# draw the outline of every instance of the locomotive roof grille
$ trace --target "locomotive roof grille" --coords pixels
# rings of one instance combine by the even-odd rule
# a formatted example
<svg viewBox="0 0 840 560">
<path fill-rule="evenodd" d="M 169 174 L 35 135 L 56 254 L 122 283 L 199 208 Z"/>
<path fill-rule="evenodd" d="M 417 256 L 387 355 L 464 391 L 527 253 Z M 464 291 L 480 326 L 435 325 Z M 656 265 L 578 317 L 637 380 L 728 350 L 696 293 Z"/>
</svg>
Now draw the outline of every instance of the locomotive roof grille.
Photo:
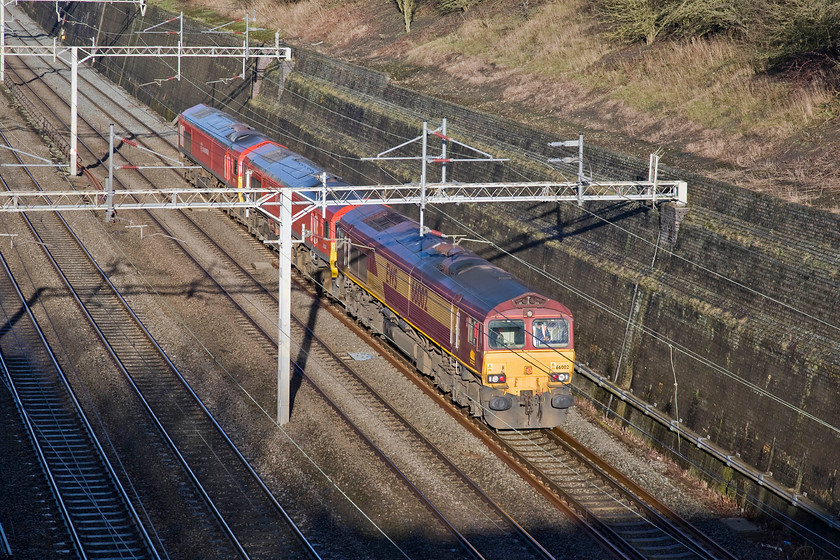
<svg viewBox="0 0 840 560">
<path fill-rule="evenodd" d="M 278 146 L 275 146 L 274 149 L 264 152 L 260 151 L 257 155 L 263 159 L 270 164 L 278 163 L 287 158 L 291 152 Z"/>
<path fill-rule="evenodd" d="M 206 117 L 218 111 L 210 107 L 204 107 L 191 115 L 190 114 L 191 118 L 198 120 Z"/>
<path fill-rule="evenodd" d="M 479 257 L 464 257 L 458 258 L 457 256 L 444 260 L 439 267 L 441 271 L 449 276 L 457 276 L 469 270 L 482 267 L 491 271 L 494 267 Z"/>
<path fill-rule="evenodd" d="M 309 176 L 316 176 L 321 170 L 315 167 L 307 160 L 301 157 L 290 157 L 278 162 L 278 165 L 284 168 L 285 172 L 289 174 L 292 178 L 297 179 Z"/>
<path fill-rule="evenodd" d="M 220 131 L 224 129 L 232 129 L 234 124 L 236 124 L 236 121 L 230 118 L 225 115 L 217 113 L 206 120 L 206 125 L 211 128 Z"/>
<path fill-rule="evenodd" d="M 404 222 L 409 221 L 409 218 L 395 212 L 386 210 L 365 219 L 363 222 L 378 232 L 381 232 L 392 227 Z"/>
</svg>

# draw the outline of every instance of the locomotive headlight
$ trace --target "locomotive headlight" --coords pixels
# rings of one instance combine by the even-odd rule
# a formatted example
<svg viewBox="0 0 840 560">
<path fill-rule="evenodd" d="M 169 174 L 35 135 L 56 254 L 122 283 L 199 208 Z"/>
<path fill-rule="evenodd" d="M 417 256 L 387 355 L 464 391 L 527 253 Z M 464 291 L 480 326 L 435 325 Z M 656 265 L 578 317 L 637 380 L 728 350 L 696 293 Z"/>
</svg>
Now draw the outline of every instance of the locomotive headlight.
<svg viewBox="0 0 840 560">
<path fill-rule="evenodd" d="M 564 382 L 568 381 L 569 377 L 568 373 L 552 373 L 551 372 L 550 377 L 551 382 Z"/>
<path fill-rule="evenodd" d="M 494 374 L 487 376 L 487 381 L 489 384 L 506 383 L 506 378 L 505 374 Z"/>
</svg>

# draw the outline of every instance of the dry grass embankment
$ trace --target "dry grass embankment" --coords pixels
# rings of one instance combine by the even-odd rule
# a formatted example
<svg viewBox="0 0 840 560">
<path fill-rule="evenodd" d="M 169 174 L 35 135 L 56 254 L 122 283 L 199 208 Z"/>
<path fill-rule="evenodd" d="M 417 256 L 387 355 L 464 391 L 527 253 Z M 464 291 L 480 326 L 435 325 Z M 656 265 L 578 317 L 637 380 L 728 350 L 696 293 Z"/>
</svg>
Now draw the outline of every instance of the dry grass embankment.
<svg viewBox="0 0 840 560">
<path fill-rule="evenodd" d="M 384 0 L 307 0 L 285 3 L 257 0 L 234 7 L 218 0 L 189 1 L 187 11 L 211 10 L 235 19 L 246 10 L 257 10 L 259 26 L 279 30 L 286 41 L 389 71 L 395 79 L 438 95 L 554 130 L 584 130 L 592 142 L 643 156 L 647 148 L 665 147 L 665 163 L 685 168 L 789 200 L 840 209 L 840 179 L 832 156 L 840 145 L 840 130 L 835 114 L 839 107 L 834 91 L 819 80 L 800 80 L 770 75 L 758 65 L 755 55 L 739 41 L 718 37 L 629 46 L 610 40 L 584 0 L 485 0 L 468 11 L 441 16 L 430 4 L 421 4 L 407 36 L 397 7 Z"/>
</svg>

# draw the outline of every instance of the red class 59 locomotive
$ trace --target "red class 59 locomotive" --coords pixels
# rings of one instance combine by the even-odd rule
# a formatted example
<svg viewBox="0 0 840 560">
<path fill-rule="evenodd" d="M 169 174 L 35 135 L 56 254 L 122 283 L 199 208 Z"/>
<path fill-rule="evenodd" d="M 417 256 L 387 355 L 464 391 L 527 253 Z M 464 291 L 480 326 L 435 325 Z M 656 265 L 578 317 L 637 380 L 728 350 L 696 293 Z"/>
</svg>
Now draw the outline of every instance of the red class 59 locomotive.
<svg viewBox="0 0 840 560">
<path fill-rule="evenodd" d="M 574 365 L 573 318 L 566 306 L 533 291 L 509 273 L 434 232 L 420 235 L 419 223 L 384 205 L 332 205 L 294 221 L 292 234 L 303 243 L 296 244 L 294 264 L 322 284 L 325 291 L 343 303 L 348 312 L 373 331 L 384 335 L 456 402 L 497 429 L 551 428 L 562 424 L 573 401 L 570 386 Z M 283 187 L 317 189 L 325 179 L 327 186 L 347 184 L 311 162 L 220 111 L 202 104 L 185 111 L 179 116 L 179 146 L 183 155 L 204 168 L 191 179 L 205 186 L 266 188 L 266 196 Z M 240 211 L 233 214 L 263 240 L 276 239 L 277 227 L 271 215 Z M 301 195 L 294 195 L 293 204 L 302 209 L 304 201 Z"/>
</svg>

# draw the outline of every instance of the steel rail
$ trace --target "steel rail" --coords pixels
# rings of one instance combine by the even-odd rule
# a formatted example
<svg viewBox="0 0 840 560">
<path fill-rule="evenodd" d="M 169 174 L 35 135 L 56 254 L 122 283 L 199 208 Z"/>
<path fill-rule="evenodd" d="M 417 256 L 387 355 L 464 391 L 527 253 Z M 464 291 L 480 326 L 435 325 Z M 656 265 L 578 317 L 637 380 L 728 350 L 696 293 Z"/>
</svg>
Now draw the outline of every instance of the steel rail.
<svg viewBox="0 0 840 560">
<path fill-rule="evenodd" d="M 310 386 L 339 416 L 346 424 L 378 458 L 384 462 L 388 467 L 432 513 L 447 529 L 475 560 L 484 560 L 485 558 L 463 533 L 457 529 L 451 521 L 433 503 L 429 497 L 425 495 L 380 447 L 376 445 L 358 424 L 352 421 L 343 409 L 329 397 L 325 391 L 309 376 L 304 371 L 298 363 L 294 363 L 295 370 Z M 292 319 L 297 322 L 296 318 Z"/>
<path fill-rule="evenodd" d="M 514 449 L 498 447 L 496 433 L 483 424 L 465 416 L 463 412 L 443 398 L 427 379 L 417 374 L 411 366 L 404 363 L 404 359 L 400 354 L 373 337 L 364 329 L 347 319 L 342 310 L 336 311 L 333 303 L 332 310 L 334 315 L 347 324 L 353 325 L 356 332 L 397 367 L 406 372 L 407 376 L 411 379 L 463 425 L 480 438 L 492 451 L 533 485 L 569 517 L 575 520 L 599 542 L 616 558 L 646 558 L 641 552 L 632 546 L 627 545 L 625 539 L 595 516 L 581 508 L 571 508 L 556 498 L 558 490 L 544 479 L 537 479 L 533 473 L 539 469 L 525 460 Z M 688 543 L 689 547 L 695 546 L 709 557 L 730 560 L 734 557 L 720 546 L 704 537 L 692 526 L 686 524 L 684 532 L 702 543 Z M 656 503 L 655 507 L 664 517 L 679 520 L 679 516 L 653 497 Z M 641 489 L 640 495 L 644 501 L 649 494 L 618 472 L 617 480 L 628 480 L 631 493 L 637 488 Z M 591 457 L 597 457 L 578 442 L 575 446 Z M 607 464 L 602 459 L 599 464 Z"/>
<path fill-rule="evenodd" d="M 403 417 L 397 412 L 369 385 L 343 363 L 340 359 L 312 330 L 305 326 L 303 320 L 292 316 L 295 326 L 321 345 L 322 350 L 328 353 L 336 367 L 342 368 L 361 382 L 376 400 L 383 403 L 388 409 L 389 413 L 394 415 L 411 431 L 413 436 L 433 451 L 451 470 L 457 473 L 464 483 L 520 533 L 523 538 L 544 558 L 554 558 L 545 548 L 490 498 L 464 473 L 445 457 L 445 455 L 423 436 Z M 410 479 L 381 448 L 376 445 L 370 438 L 326 393 L 315 381 L 302 370 L 300 364 L 294 363 L 296 369 L 302 377 L 337 413 L 371 450 L 379 456 L 389 467 L 448 529 L 474 558 L 485 558 L 475 547 Z M 207 271 L 192 255 L 187 247 L 182 247 L 185 252 L 197 266 L 201 267 L 207 277 L 233 305 L 240 309 L 253 328 L 276 347 L 277 339 L 269 333 L 238 303 L 236 298 Z M 242 267 L 231 257 L 210 237 L 200 230 L 207 242 L 215 246 L 220 253 L 228 258 L 230 263 L 237 268 L 237 273 L 246 277 L 276 304 L 277 300 L 276 296 L 265 288 L 252 274 Z"/>
<path fill-rule="evenodd" d="M 840 530 L 840 520 L 810 500 L 806 495 L 786 487 L 771 476 L 750 465 L 739 457 L 713 443 L 708 437 L 700 435 L 680 422 L 647 403 L 632 393 L 621 388 L 608 377 L 597 373 L 580 363 L 574 363 L 575 371 L 585 377 L 592 383 L 629 405 L 668 429 L 728 467 L 732 468 L 759 486 L 767 489 L 796 507 L 801 509 L 834 530 Z"/>
<path fill-rule="evenodd" d="M 218 434 L 226 441 L 232 451 L 273 503 L 306 549 L 309 556 L 313 558 L 319 558 L 318 554 L 288 515 L 264 483 L 213 416 L 180 372 L 168 357 L 122 296 L 82 245 L 78 246 L 86 253 L 103 280 L 120 302 L 126 312 L 130 315 L 149 342 L 179 381 L 209 422 L 218 430 Z M 163 424 L 160 418 L 135 381 L 133 376 L 123 363 L 104 333 L 93 318 L 65 275 L 61 273 L 62 277 L 79 305 L 129 383 L 136 392 L 138 397 L 198 490 L 216 516 L 218 521 L 243 559 L 250 556 L 223 514 L 219 511 L 218 507 Z M 81 243 L 72 231 L 68 231 L 75 241 Z"/>
<path fill-rule="evenodd" d="M 736 557 L 666 505 L 652 494 L 615 468 L 560 428 L 556 428 L 550 432 L 553 436 L 558 438 L 578 459 L 590 465 L 603 474 L 605 480 L 619 491 L 630 490 L 629 494 L 639 506 L 649 512 L 651 516 L 660 518 L 678 531 L 678 537 L 686 539 L 691 547 L 722 560 L 736 560 Z"/>
<path fill-rule="evenodd" d="M 212 510 L 239 553 L 244 558 L 250 557 L 236 535 L 235 531 L 231 528 L 189 463 L 171 437 L 153 408 L 112 346 L 71 285 L 69 279 L 61 273 L 67 285 L 73 293 L 74 297 L 120 369 L 137 394 L 141 402 L 190 477 Z M 248 469 L 255 480 L 267 494 L 309 549 L 310 555 L 315 558 L 319 556 L 276 500 L 257 473 L 253 469 L 189 384 L 158 344 L 127 303 L 91 256 L 91 262 L 120 301 L 125 311 L 129 313 L 143 333 L 170 369 L 182 383 L 188 393 L 231 448 L 244 467 Z M 71 231 L 74 238 L 81 243 Z M 86 254 L 86 249 L 80 246 Z"/>
<path fill-rule="evenodd" d="M 523 458 L 517 451 L 506 446 L 502 447 L 498 445 L 498 434 L 480 422 L 468 417 L 458 408 L 444 398 L 429 381 L 415 372 L 412 367 L 403 363 L 404 358 L 399 354 L 372 337 L 367 335 L 366 339 L 386 356 L 391 356 L 390 360 L 401 367 L 411 379 L 463 425 L 483 441 L 498 456 L 527 480 L 548 499 L 594 537 L 596 541 L 600 542 L 611 555 L 618 558 L 646 558 L 643 554 L 633 546 L 627 545 L 625 539 L 600 519 L 581 507 L 571 507 L 557 498 L 562 492 L 545 477 L 536 476 L 539 468 Z M 733 555 L 716 545 L 706 543 L 712 554 L 704 552 L 707 557 L 730 560 Z M 664 504 L 659 503 L 656 507 L 664 513 L 670 510 Z M 678 515 L 672 512 L 668 517 L 679 519 Z M 359 328 L 359 335 L 364 337 L 364 329 Z M 586 447 L 578 442 L 577 447 L 582 450 Z M 687 528 L 689 533 L 697 529 Z M 637 486 L 631 482 L 630 489 Z"/>
<path fill-rule="evenodd" d="M 615 545 L 608 530 L 591 522 L 561 500 L 557 494 L 536 477 L 532 471 L 495 442 L 495 432 L 479 420 L 470 417 L 438 390 L 429 379 L 417 372 L 413 365 L 407 363 L 403 355 L 391 346 L 376 338 L 365 328 L 351 319 L 337 302 L 322 296 L 318 296 L 326 309 L 337 319 L 378 352 L 395 368 L 469 432 L 478 439 L 505 464 L 527 482 L 552 505 L 565 515 L 604 549 L 605 553 L 615 560 L 639 560 L 638 556 L 631 554 Z M 305 286 L 315 295 L 309 283 Z"/>
<path fill-rule="evenodd" d="M 44 466 L 44 472 L 54 498 L 61 512 L 72 542 L 77 553 L 83 558 L 87 558 L 85 551 L 71 517 L 69 509 L 60 491 L 54 475 L 50 469 L 45 466 L 48 464 L 45 453 L 39 442 L 37 435 L 37 431 L 28 415 L 23 408 L 20 408 L 22 418 L 35 448 L 40 462 Z M 15 402 L 20 406 L 20 396 L 17 391 L 12 380 L 7 376 L 10 390 L 14 397 Z M 8 367 L 5 360 L 0 353 L 0 366 L 4 371 L 8 372 Z"/>
<path fill-rule="evenodd" d="M 544 547 L 497 503 L 484 492 L 473 480 L 448 458 L 446 454 L 419 432 L 412 423 L 395 409 L 366 381 L 356 372 L 347 366 L 335 352 L 298 318 L 294 317 L 294 321 L 309 336 L 321 344 L 320 351 L 325 352 L 332 361 L 334 366 L 342 368 L 357 383 L 363 386 L 366 392 L 403 426 L 415 439 L 427 447 L 439 461 L 454 473 L 473 492 L 484 502 L 501 516 L 510 527 L 533 548 L 535 552 L 545 558 L 553 558 L 552 554 Z M 305 376 L 310 383 L 331 405 L 372 448 L 386 460 L 393 470 L 403 476 L 402 472 L 362 431 L 343 411 L 334 404 L 311 378 Z M 424 496 L 423 498 L 435 512 L 440 511 Z M 296 273 L 298 284 L 302 286 L 304 281 L 300 278 L 300 274 Z M 416 492 L 421 491 L 406 478 L 407 481 Z M 304 373 L 298 366 L 298 371 Z M 471 544 L 469 549 L 474 550 Z M 453 532 L 458 530 L 453 527 Z"/>
<path fill-rule="evenodd" d="M 78 554 L 83 558 L 97 558 L 107 551 L 103 543 L 113 540 L 114 546 L 109 552 L 127 558 L 153 557 L 159 558 L 121 483 L 114 472 L 66 379 L 30 311 L 26 308 L 27 324 L 32 327 L 54 371 L 61 390 L 69 401 L 69 412 L 79 423 L 81 434 L 77 435 L 72 432 L 73 426 L 66 421 L 61 421 L 53 403 L 39 403 L 50 410 L 49 426 L 36 419 L 29 410 L 35 404 L 24 395 L 14 378 L 13 372 L 19 368 L 10 364 L 7 357 L 0 353 L 0 368 L 7 373 L 7 381 L 60 510 Z M 87 489 L 102 485 L 102 472 L 95 469 L 102 467 L 118 498 L 123 504 L 149 555 L 137 555 L 127 548 L 131 545 L 124 538 L 114 534 L 114 524 L 121 520 L 110 516 L 103 510 L 110 508 L 111 494 L 106 496 L 101 489 L 93 497 Z M 97 466 L 87 462 L 83 469 L 76 459 L 88 450 L 78 448 L 78 441 L 89 441 L 90 450 L 98 457 Z M 21 304 L 25 306 L 25 299 L 13 278 L 4 257 L 0 254 L 0 264 Z M 36 398 L 50 399 L 59 398 L 41 387 Z M 97 517 L 102 518 L 102 528 L 95 527 Z M 85 498 L 84 502 L 79 500 L 79 491 Z M 69 482 L 58 481 L 71 477 Z M 73 494 L 73 486 L 79 489 Z M 61 430 L 60 436 L 54 430 Z M 65 471 L 62 475 L 57 470 Z"/>
<path fill-rule="evenodd" d="M 17 283 L 14 279 L 4 257 L 0 254 L 0 261 L 15 293 L 25 311 L 27 323 L 37 338 L 37 344 L 43 349 L 46 360 L 46 366 L 56 372 L 56 378 L 68 401 L 68 405 L 79 422 L 83 441 L 88 441 L 92 454 L 98 458 L 98 463 L 104 468 L 104 473 L 99 473 L 88 468 L 86 477 L 104 476 L 113 487 L 118 499 L 123 503 L 131 523 L 137 531 L 139 538 L 151 558 L 159 558 L 151 538 L 133 506 L 126 490 L 115 471 L 82 409 L 70 384 L 45 338 L 44 334 L 35 320 Z M 15 384 L 10 367 L 3 356 L 0 357 L 24 419 L 31 428 L 33 424 L 31 417 L 26 411 L 25 402 Z M 91 545 L 89 535 L 80 536 L 72 517 L 67 517 L 66 521 L 72 528 L 73 539 L 80 547 L 80 555 L 87 556 L 85 548 Z M 42 451 L 38 434 L 31 432 L 46 472 L 48 470 L 50 482 L 55 485 L 55 479 Z M 69 508 L 71 513 L 79 504 L 67 508 L 64 504 L 61 488 L 63 485 L 54 486 L 58 494 L 62 511 L 67 513 Z M 95 500 L 91 497 L 92 504 L 97 504 L 106 498 L 99 496 Z M 59 443 L 65 443 L 69 435 L 69 431 L 60 438 Z M 24 170 L 36 186 L 37 182 L 28 170 Z M 122 554 L 123 549 L 116 546 L 112 553 Z M 73 450 L 70 457 L 76 457 L 82 450 Z M 8 189 L 6 178 L 0 177 L 0 182 Z M 0 138 L 7 142 L 5 134 L 0 130 Z M 100 544 L 94 558 L 103 551 Z M 107 521 L 106 530 L 112 528 L 111 521 Z M 72 426 L 66 426 L 62 429 L 72 430 Z M 96 484 L 101 484 L 103 480 L 97 479 Z"/>
<path fill-rule="evenodd" d="M 657 499 L 618 472 L 580 443 L 567 436 L 561 439 L 557 431 L 541 430 L 527 433 L 498 433 L 498 439 L 517 450 L 519 456 L 544 478 L 545 482 L 584 515 L 603 525 L 622 546 L 646 558 L 655 553 L 675 558 L 682 557 L 734 560 L 734 556 L 691 526 Z"/>
<path fill-rule="evenodd" d="M 5 532 L 3 528 L 2 523 L 0 523 L 0 554 L 7 556 L 12 556 L 12 550 L 9 542 Z"/>
</svg>

